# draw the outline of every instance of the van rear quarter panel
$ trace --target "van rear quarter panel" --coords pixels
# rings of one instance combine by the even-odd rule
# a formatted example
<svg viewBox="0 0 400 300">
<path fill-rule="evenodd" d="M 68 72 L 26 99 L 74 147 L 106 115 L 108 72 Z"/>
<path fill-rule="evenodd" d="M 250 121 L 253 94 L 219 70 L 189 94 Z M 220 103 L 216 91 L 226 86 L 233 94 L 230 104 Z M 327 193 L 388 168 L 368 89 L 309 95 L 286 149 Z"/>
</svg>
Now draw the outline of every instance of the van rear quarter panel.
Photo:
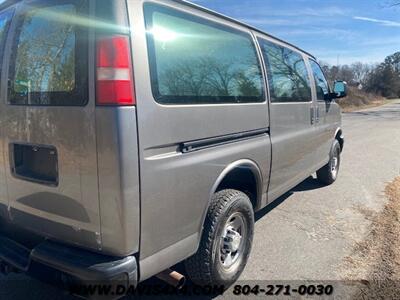
<svg viewBox="0 0 400 300">
<path fill-rule="evenodd" d="M 126 256 L 135 253 L 139 250 L 140 218 L 139 187 L 139 168 L 137 138 L 136 108 L 132 107 L 97 107 L 96 112 L 96 128 L 98 163 L 99 193 L 102 246 L 102 250 L 113 255 Z"/>
<path fill-rule="evenodd" d="M 261 171 L 263 180 L 262 192 L 266 191 L 268 181 L 270 162 L 270 143 L 268 135 L 188 153 L 179 152 L 180 143 L 269 127 L 268 103 L 240 104 L 201 105 L 160 105 L 154 100 L 151 87 L 148 55 L 143 10 L 143 6 L 146 1 L 128 0 L 129 17 L 132 31 L 132 40 L 134 72 L 136 90 L 139 143 L 141 193 L 141 219 L 140 260 L 145 260 L 155 268 L 154 272 L 170 266 L 196 252 L 200 236 L 204 214 L 208 207 L 211 189 L 219 176 L 228 165 L 240 159 L 248 159 L 255 162 Z M 250 33 L 249 30 L 238 25 L 173 1 L 151 1 L 193 14 Z M 155 258 L 157 254 L 176 245 L 173 258 L 167 255 Z M 185 249 L 178 247 L 181 241 L 193 237 Z M 154 274 L 150 271 L 141 269 L 141 278 Z"/>
</svg>

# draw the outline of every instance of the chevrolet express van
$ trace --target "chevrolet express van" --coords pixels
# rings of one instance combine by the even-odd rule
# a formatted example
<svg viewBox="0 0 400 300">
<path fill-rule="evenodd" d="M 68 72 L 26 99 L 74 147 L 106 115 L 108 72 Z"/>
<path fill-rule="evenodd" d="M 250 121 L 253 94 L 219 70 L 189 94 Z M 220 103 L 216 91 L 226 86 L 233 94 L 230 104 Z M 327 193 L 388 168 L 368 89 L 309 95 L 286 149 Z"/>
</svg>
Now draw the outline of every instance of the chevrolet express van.
<svg viewBox="0 0 400 300">
<path fill-rule="evenodd" d="M 331 184 L 337 179 L 344 140 L 341 125 L 341 112 L 334 99 L 346 96 L 346 83 L 338 81 L 331 90 L 315 57 L 294 46 L 235 20 L 182 0 L 7 0 L 0 5 L 0 229 L 0 260 L 3 273 L 14 271 L 32 272 L 33 267 L 50 269 L 75 279 L 110 281 L 117 279 L 135 285 L 184 261 L 189 279 L 198 284 L 219 283 L 228 286 L 238 278 L 245 266 L 253 240 L 254 213 L 284 194 L 315 172 L 322 183 Z"/>
</svg>

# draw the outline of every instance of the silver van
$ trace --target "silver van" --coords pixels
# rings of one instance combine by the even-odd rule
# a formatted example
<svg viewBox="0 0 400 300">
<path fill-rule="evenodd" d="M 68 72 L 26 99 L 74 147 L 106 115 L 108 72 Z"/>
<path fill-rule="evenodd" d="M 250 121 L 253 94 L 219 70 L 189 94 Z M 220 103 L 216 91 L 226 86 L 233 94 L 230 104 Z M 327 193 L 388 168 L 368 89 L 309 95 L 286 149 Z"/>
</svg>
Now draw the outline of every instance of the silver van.
<svg viewBox="0 0 400 300">
<path fill-rule="evenodd" d="M 346 83 L 339 80 L 331 90 L 315 58 L 298 48 L 252 27 L 185 1 L 177 0 L 7 0 L 0 5 L 0 138 L 0 268 L 4 274 L 15 270 L 30 273 L 32 268 L 42 266 L 78 280 L 111 280 L 118 278 L 135 285 L 184 261 L 189 279 L 198 284 L 219 283 L 228 286 L 238 278 L 244 268 L 250 252 L 253 238 L 254 214 L 315 172 L 322 183 L 331 184 L 337 179 L 344 139 L 342 134 L 340 109 L 334 99 L 346 96 Z"/>
</svg>

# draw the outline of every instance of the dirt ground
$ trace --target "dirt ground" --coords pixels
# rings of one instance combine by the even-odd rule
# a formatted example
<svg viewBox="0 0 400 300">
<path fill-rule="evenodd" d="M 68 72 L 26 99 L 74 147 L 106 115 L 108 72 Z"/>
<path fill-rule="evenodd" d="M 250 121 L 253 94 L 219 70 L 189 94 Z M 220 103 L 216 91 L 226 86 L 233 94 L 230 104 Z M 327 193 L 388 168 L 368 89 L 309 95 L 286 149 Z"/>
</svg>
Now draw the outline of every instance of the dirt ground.
<svg viewBox="0 0 400 300">
<path fill-rule="evenodd" d="M 379 214 L 369 210 L 360 208 L 360 212 L 368 219 L 372 222 L 371 230 L 366 239 L 356 245 L 352 254 L 346 258 L 343 268 L 343 280 L 357 280 L 359 284 L 353 298 L 360 299 L 399 299 L 400 283 L 400 180 L 400 176 L 386 186 L 385 195 L 388 199 L 388 202 Z"/>
<path fill-rule="evenodd" d="M 376 100 L 369 103 L 361 106 L 347 105 L 342 105 L 342 111 L 345 112 L 352 112 L 357 111 L 361 109 L 366 109 L 381 106 L 386 104 L 390 102 L 390 100 L 382 99 L 378 99 L 380 100 Z"/>
</svg>

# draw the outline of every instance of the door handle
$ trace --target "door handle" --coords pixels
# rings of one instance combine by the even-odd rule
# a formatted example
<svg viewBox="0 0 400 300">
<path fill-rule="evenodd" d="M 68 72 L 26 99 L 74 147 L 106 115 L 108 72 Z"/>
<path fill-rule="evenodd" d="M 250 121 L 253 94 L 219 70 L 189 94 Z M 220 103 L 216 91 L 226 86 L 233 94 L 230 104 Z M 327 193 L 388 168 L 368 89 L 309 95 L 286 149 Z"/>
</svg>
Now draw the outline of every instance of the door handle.
<svg viewBox="0 0 400 300">
<path fill-rule="evenodd" d="M 317 107 L 316 108 L 316 121 L 315 119 L 316 123 L 319 123 L 320 119 L 320 110 L 319 106 Z"/>
<path fill-rule="evenodd" d="M 313 107 L 310 108 L 310 113 L 311 125 L 314 125 L 315 121 L 315 108 Z"/>
</svg>

